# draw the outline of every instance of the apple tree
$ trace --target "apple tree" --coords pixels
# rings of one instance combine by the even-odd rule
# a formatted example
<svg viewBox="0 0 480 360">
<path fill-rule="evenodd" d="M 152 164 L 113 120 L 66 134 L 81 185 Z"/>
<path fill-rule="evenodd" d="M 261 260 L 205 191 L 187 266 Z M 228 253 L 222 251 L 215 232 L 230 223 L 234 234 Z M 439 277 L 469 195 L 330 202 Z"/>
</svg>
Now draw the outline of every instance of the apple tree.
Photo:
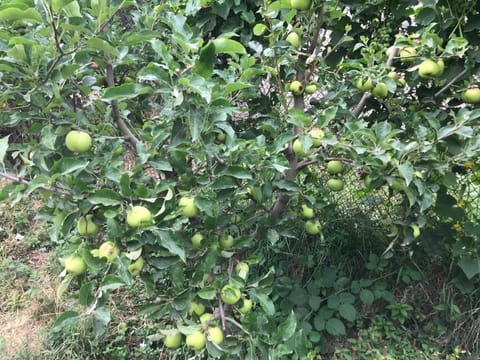
<svg viewBox="0 0 480 360">
<path fill-rule="evenodd" d="M 293 246 L 300 239 L 328 245 L 330 235 L 324 231 L 330 207 L 340 202 L 346 192 L 366 201 L 376 199 L 397 213 L 384 227 L 390 255 L 400 246 L 420 247 L 434 238 L 429 223 L 453 207 L 451 189 L 460 186 L 458 178 L 475 172 L 480 142 L 477 127 L 480 116 L 478 78 L 478 2 L 466 1 L 454 6 L 449 1 L 263 0 L 236 1 L 208 0 L 161 1 L 110 0 L 5 0 L 0 7 L 0 107 L 2 176 L 14 181 L 0 192 L 2 201 L 34 192 L 43 195 L 44 207 L 39 215 L 49 227 L 52 241 L 63 250 L 64 269 L 58 295 L 73 298 L 55 324 L 56 329 L 78 321 L 88 320 L 97 336 L 111 320 L 109 306 L 113 294 L 142 281 L 150 299 L 140 310 L 158 325 L 160 337 L 172 352 L 190 351 L 218 358 L 305 358 L 313 354 L 319 340 L 310 336 L 294 311 L 282 312 L 279 294 L 273 291 L 283 272 L 267 254 L 298 252 L 307 256 L 309 249 Z M 330 335 L 342 334 L 343 323 L 338 318 L 325 328 Z M 353 322 L 356 316 L 348 307 L 342 319 Z M 477 253 L 464 254 L 475 260 Z"/>
</svg>

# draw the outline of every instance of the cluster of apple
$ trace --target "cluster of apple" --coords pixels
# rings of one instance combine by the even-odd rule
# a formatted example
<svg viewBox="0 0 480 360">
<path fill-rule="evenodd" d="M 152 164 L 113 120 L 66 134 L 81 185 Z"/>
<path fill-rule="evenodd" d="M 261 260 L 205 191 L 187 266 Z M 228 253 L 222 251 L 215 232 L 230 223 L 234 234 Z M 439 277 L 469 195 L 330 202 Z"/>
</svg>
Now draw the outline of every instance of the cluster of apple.
<svg viewBox="0 0 480 360">
<path fill-rule="evenodd" d="M 308 149 L 304 149 L 304 145 L 300 139 L 298 138 L 293 142 L 292 149 L 299 159 L 302 159 L 311 155 L 312 155 L 315 149 L 321 146 L 321 139 L 325 136 L 324 132 L 320 128 L 314 127 L 308 133 L 309 138 L 310 136 L 312 146 Z"/>
<path fill-rule="evenodd" d="M 308 234 L 313 235 L 317 235 L 320 233 L 321 229 L 321 225 L 319 220 L 318 219 L 314 219 L 315 217 L 315 213 L 313 209 L 304 203 L 302 206 L 302 214 L 305 219 L 307 219 L 304 226 L 305 226 L 305 230 Z"/>
<path fill-rule="evenodd" d="M 304 87 L 303 83 L 297 80 L 293 80 L 289 85 L 289 91 L 290 91 L 295 95 L 300 95 L 304 93 L 308 95 L 314 94 L 316 92 L 317 88 L 315 84 L 309 84 L 305 86 Z"/>
<path fill-rule="evenodd" d="M 343 163 L 341 161 L 337 160 L 332 160 L 327 163 L 327 164 L 326 168 L 328 173 L 333 176 L 326 183 L 328 188 L 332 191 L 341 191 L 344 187 L 344 183 L 341 177 L 340 176 L 344 169 L 343 167 Z"/>
<path fill-rule="evenodd" d="M 193 332 L 191 327 L 183 334 L 179 329 L 170 329 L 161 331 L 166 334 L 163 340 L 166 348 L 174 350 L 180 347 L 184 342 L 187 348 L 196 351 L 201 351 L 206 345 L 207 341 L 211 341 L 215 346 L 220 346 L 225 338 L 222 330 L 218 324 L 218 320 L 212 311 L 207 312 L 207 308 L 204 303 L 194 300 L 190 303 L 189 315 L 197 319 L 199 323 L 195 326 Z M 253 306 L 253 302 L 247 297 L 242 295 L 241 290 L 235 286 L 227 283 L 220 291 L 220 298 L 225 305 L 233 306 L 241 316 L 250 312 Z M 235 269 L 236 275 L 245 280 L 247 278 L 250 268 L 246 262 L 240 262 L 236 264 Z"/>
</svg>

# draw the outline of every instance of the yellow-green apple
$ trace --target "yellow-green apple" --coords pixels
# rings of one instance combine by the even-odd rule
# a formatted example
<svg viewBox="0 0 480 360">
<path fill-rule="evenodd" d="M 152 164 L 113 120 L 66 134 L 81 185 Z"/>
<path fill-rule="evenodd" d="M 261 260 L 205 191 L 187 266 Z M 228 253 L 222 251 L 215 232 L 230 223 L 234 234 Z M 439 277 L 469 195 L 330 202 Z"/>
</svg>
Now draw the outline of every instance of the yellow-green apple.
<svg viewBox="0 0 480 360">
<path fill-rule="evenodd" d="M 184 196 L 180 198 L 179 202 L 179 206 L 181 207 L 183 216 L 190 218 L 194 217 L 198 215 L 199 211 L 196 205 L 195 204 L 194 197 Z"/>
<path fill-rule="evenodd" d="M 120 254 L 120 250 L 113 241 L 106 241 L 99 246 L 98 251 L 98 256 L 101 258 L 106 258 L 107 262 L 111 262 Z"/>
<path fill-rule="evenodd" d="M 205 347 L 206 341 L 206 337 L 204 333 L 199 330 L 192 333 L 186 335 L 186 346 L 190 348 L 197 351 L 201 350 Z"/>
<path fill-rule="evenodd" d="M 291 8 L 298 10 L 303 10 L 301 11 L 309 10 L 311 7 L 311 0 L 291 0 Z"/>
<path fill-rule="evenodd" d="M 327 186 L 330 190 L 335 191 L 340 191 L 343 189 L 344 185 L 344 183 L 342 179 L 334 178 L 332 178 L 327 181 Z"/>
<path fill-rule="evenodd" d="M 311 135 L 312 141 L 312 145 L 315 147 L 319 147 L 321 144 L 321 139 L 325 136 L 324 131 L 317 127 L 313 127 L 309 132 L 310 137 Z"/>
<path fill-rule="evenodd" d="M 310 84 L 306 86 L 304 92 L 305 90 L 305 93 L 310 95 L 315 93 L 317 89 L 317 86 L 314 84 Z"/>
<path fill-rule="evenodd" d="M 85 216 L 80 217 L 80 218 L 77 223 L 77 230 L 80 235 L 93 235 L 97 234 L 99 230 L 99 226 L 92 220 L 94 216 L 90 214 Z"/>
<path fill-rule="evenodd" d="M 286 40 L 293 48 L 298 49 L 300 46 L 301 40 L 298 34 L 294 31 L 293 31 L 287 35 Z"/>
<path fill-rule="evenodd" d="M 359 78 L 357 81 L 356 85 L 357 89 L 363 92 L 370 91 L 373 87 L 373 82 L 371 77 L 370 76 L 366 78 Z"/>
<path fill-rule="evenodd" d="M 229 305 L 233 305 L 237 303 L 240 299 L 241 297 L 241 293 L 239 289 L 232 285 L 226 284 L 221 290 L 221 298 L 224 303 Z"/>
<path fill-rule="evenodd" d="M 238 262 L 235 267 L 235 271 L 239 277 L 245 280 L 247 277 L 250 269 L 248 264 L 245 262 Z"/>
<path fill-rule="evenodd" d="M 462 100 L 467 103 L 474 104 L 480 103 L 480 88 L 476 87 L 471 87 L 463 92 L 461 95 Z"/>
<path fill-rule="evenodd" d="M 143 257 L 139 257 L 139 258 L 129 265 L 128 266 L 128 270 L 132 276 L 136 276 L 140 274 L 141 270 L 142 270 L 144 265 L 144 261 Z"/>
<path fill-rule="evenodd" d="M 242 306 L 238 308 L 238 311 L 242 314 L 246 314 L 251 311 L 253 305 L 252 301 L 248 298 L 244 297 L 242 300 Z"/>
<path fill-rule="evenodd" d="M 373 96 L 377 98 L 383 98 L 387 97 L 388 93 L 388 89 L 386 84 L 382 82 L 380 82 L 376 84 L 372 91 Z"/>
<path fill-rule="evenodd" d="M 304 86 L 303 85 L 300 81 L 296 80 L 295 80 L 290 83 L 290 91 L 295 95 L 300 95 L 302 94 L 304 90 Z"/>
<path fill-rule="evenodd" d="M 180 347 L 182 342 L 182 334 L 179 332 L 176 333 L 172 335 L 166 335 L 163 340 L 166 347 L 170 349 L 176 349 Z"/>
<path fill-rule="evenodd" d="M 443 66 L 439 65 L 438 63 L 431 59 L 426 59 L 419 65 L 418 69 L 418 73 L 421 78 L 425 78 L 427 79 L 434 78 L 440 76 L 443 72 Z"/>
<path fill-rule="evenodd" d="M 317 220 L 309 220 L 305 222 L 305 229 L 307 233 L 311 235 L 315 235 L 319 234 L 321 229 L 321 225 L 319 221 Z"/>
<path fill-rule="evenodd" d="M 232 248 L 234 244 L 234 240 L 233 236 L 229 235 L 221 238 L 219 242 L 222 249 L 226 250 Z"/>
<path fill-rule="evenodd" d="M 201 316 L 205 311 L 205 305 L 201 303 L 195 301 L 191 301 L 189 312 L 189 313 L 191 316 L 194 312 L 197 316 Z"/>
<path fill-rule="evenodd" d="M 327 172 L 331 174 L 338 174 L 342 172 L 343 172 L 343 163 L 340 161 L 336 160 L 332 160 L 327 163 Z"/>
<path fill-rule="evenodd" d="M 399 50 L 399 55 L 402 61 L 407 62 L 411 62 L 415 60 L 417 53 L 415 48 L 411 46 L 407 46 Z"/>
<path fill-rule="evenodd" d="M 192 247 L 195 249 L 200 249 L 202 246 L 202 242 L 204 238 L 204 236 L 200 233 L 195 233 L 191 238 Z"/>
<path fill-rule="evenodd" d="M 87 268 L 86 264 L 83 259 L 83 258 L 77 255 L 73 255 L 73 256 L 66 258 L 64 264 L 66 270 L 70 273 L 77 275 L 83 274 L 86 270 Z"/>
<path fill-rule="evenodd" d="M 302 213 L 304 218 L 310 219 L 314 217 L 315 215 L 314 210 L 307 205 L 306 204 L 302 204 Z"/>
<path fill-rule="evenodd" d="M 314 150 L 311 148 L 306 151 L 303 150 L 303 144 L 300 139 L 296 139 L 293 143 L 293 150 L 296 155 L 301 159 L 306 157 L 312 154 Z"/>
<path fill-rule="evenodd" d="M 211 342 L 217 345 L 220 345 L 223 341 L 224 338 L 222 330 L 218 327 L 214 326 L 216 327 L 209 327 L 207 330 L 208 337 Z"/>
<path fill-rule="evenodd" d="M 140 206 L 132 206 L 127 213 L 126 221 L 128 225 L 132 227 L 141 227 L 146 226 L 151 224 L 153 218 L 151 212 L 146 207 Z"/>
<path fill-rule="evenodd" d="M 68 149 L 73 152 L 80 153 L 86 152 L 91 149 L 92 144 L 92 140 L 89 134 L 85 132 L 77 130 L 72 130 L 66 135 L 65 140 L 65 144 Z"/>
</svg>

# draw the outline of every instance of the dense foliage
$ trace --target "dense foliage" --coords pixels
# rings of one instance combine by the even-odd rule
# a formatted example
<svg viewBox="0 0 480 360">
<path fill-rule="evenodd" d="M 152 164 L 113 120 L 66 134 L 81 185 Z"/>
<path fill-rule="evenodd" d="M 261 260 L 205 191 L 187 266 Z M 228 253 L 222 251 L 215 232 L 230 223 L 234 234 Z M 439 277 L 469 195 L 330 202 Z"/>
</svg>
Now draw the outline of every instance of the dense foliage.
<svg viewBox="0 0 480 360">
<path fill-rule="evenodd" d="M 156 338 L 176 349 L 175 334 L 181 334 L 179 355 L 196 349 L 199 357 L 233 358 L 302 359 L 333 350 L 331 338 L 343 336 L 372 321 L 369 311 L 384 314 L 401 326 L 413 318 L 414 308 L 398 298 L 390 286 L 396 277 L 403 286 L 423 280 L 421 267 L 441 266 L 440 272 L 475 304 L 474 286 L 480 273 L 479 228 L 476 204 L 480 142 L 478 127 L 479 8 L 476 1 L 411 0 L 349 1 L 318 0 L 244 1 L 201 0 L 149 2 L 137 0 L 5 0 L 0 6 L 0 156 L 4 176 L 16 181 L 2 189 L 0 198 L 14 200 L 26 193 L 39 192 L 45 199 L 40 216 L 49 227 L 50 240 L 63 250 L 64 277 L 57 296 L 66 298 L 65 311 L 55 323 L 54 332 L 85 321 L 94 335 L 102 336 L 112 319 L 110 312 L 115 293 L 144 286 L 144 292 L 135 305 L 156 326 Z M 222 329 L 223 341 L 216 341 L 211 329 Z M 201 319 L 203 311 L 214 314 L 211 320 Z"/>
</svg>

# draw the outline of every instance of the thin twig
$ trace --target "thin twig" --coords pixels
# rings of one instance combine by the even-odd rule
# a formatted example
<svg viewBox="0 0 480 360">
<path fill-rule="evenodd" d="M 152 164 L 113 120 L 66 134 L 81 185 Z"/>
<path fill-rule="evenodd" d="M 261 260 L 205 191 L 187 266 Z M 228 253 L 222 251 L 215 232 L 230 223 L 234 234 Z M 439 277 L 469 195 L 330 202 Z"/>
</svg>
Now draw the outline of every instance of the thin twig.
<svg viewBox="0 0 480 360">
<path fill-rule="evenodd" d="M 437 92 L 434 95 L 434 97 L 438 97 L 439 96 L 449 88 L 464 75 L 468 71 L 465 69 L 458 74 L 449 82 L 442 88 Z"/>
<path fill-rule="evenodd" d="M 2 177 L 17 183 L 20 183 L 28 186 L 31 184 L 31 180 L 28 180 L 22 177 L 7 173 L 3 172 L 0 172 L 0 177 Z M 42 185 L 37 188 L 39 188 L 46 191 L 56 193 L 62 195 L 71 195 L 70 191 L 67 190 L 62 188 Z"/>
<path fill-rule="evenodd" d="M 310 45 L 307 52 L 310 54 L 313 54 L 316 48 L 316 44 L 318 40 L 320 31 L 321 31 L 323 24 L 323 17 L 324 13 L 323 8 L 323 0 L 320 6 L 320 11 L 317 20 L 316 26 L 313 35 L 311 39 Z"/>
</svg>

